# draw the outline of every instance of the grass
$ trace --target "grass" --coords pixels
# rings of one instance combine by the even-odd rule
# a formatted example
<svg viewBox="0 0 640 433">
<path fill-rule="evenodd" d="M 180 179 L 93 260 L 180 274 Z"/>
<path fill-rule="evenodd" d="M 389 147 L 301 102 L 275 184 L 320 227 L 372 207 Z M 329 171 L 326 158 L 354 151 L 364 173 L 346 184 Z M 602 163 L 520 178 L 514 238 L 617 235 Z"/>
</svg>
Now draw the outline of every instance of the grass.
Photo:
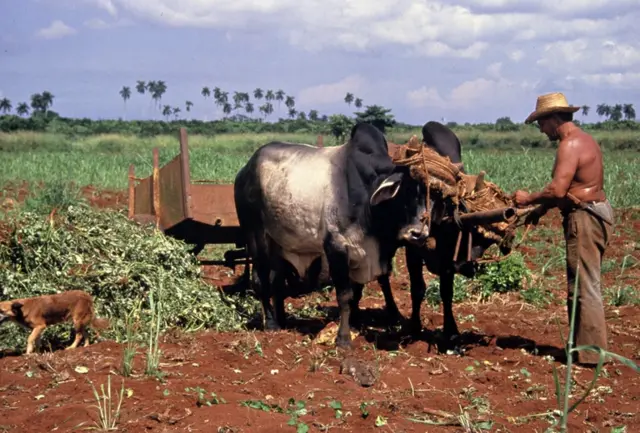
<svg viewBox="0 0 640 433">
<path fill-rule="evenodd" d="M 147 138 L 110 134 L 71 139 L 60 135 L 40 133 L 0 134 L 0 183 L 21 181 L 53 183 L 61 181 L 112 189 L 126 189 L 128 166 L 134 163 L 137 177 L 149 176 L 152 168 L 152 147 L 159 147 L 160 165 L 165 164 L 179 152 L 178 137 L 162 136 Z M 519 189 L 539 190 L 549 181 L 555 154 L 552 149 L 518 148 L 518 144 L 539 140 L 541 135 L 535 131 L 515 132 L 488 132 L 460 131 L 460 137 L 463 143 L 463 159 L 469 173 L 485 170 L 488 178 L 509 193 Z M 315 144 L 317 136 L 309 134 L 229 134 L 212 137 L 194 135 L 189 137 L 191 180 L 206 180 L 231 183 L 240 167 L 245 163 L 252 151 L 261 145 L 275 139 Z M 607 143 L 612 140 L 637 139 L 628 131 L 596 132 L 596 137 L 603 143 L 605 163 L 605 186 L 608 196 L 614 207 L 626 207 L 640 204 L 640 183 L 635 181 L 638 162 L 638 151 L 607 150 Z M 411 135 L 389 133 L 389 140 L 403 144 Z M 335 144 L 333 137 L 325 137 L 325 145 Z"/>
</svg>

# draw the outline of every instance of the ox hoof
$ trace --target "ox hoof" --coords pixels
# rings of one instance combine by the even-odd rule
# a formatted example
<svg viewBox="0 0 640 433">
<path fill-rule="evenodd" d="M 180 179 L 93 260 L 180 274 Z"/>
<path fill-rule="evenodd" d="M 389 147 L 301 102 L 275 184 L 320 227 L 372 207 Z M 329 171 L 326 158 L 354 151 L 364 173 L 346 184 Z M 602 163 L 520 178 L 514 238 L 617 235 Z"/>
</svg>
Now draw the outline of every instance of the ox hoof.
<svg viewBox="0 0 640 433">
<path fill-rule="evenodd" d="M 419 322 L 409 321 L 402 324 L 401 333 L 405 335 L 411 336 L 412 338 L 417 339 L 422 333 L 422 324 Z"/>
<path fill-rule="evenodd" d="M 336 338 L 336 346 L 337 348 L 346 349 L 351 349 L 353 348 L 350 336 L 351 335 L 343 336 L 338 335 Z"/>
<path fill-rule="evenodd" d="M 363 329 L 362 328 L 363 324 L 362 323 L 362 318 L 360 313 L 358 309 L 357 311 L 352 311 L 352 312 L 349 319 L 349 324 L 350 328 L 357 330 Z"/>
<path fill-rule="evenodd" d="M 460 356 L 464 355 L 464 350 L 461 343 L 459 334 L 453 335 L 448 335 L 444 334 L 441 338 L 438 345 L 440 352 Z"/>
<path fill-rule="evenodd" d="M 387 314 L 387 325 L 391 327 L 393 327 L 401 324 L 402 322 L 403 317 L 398 310 L 394 310 L 392 311 L 388 311 Z"/>
<path fill-rule="evenodd" d="M 283 327 L 279 325 L 277 321 L 270 319 L 265 322 L 264 326 L 264 330 L 267 331 L 279 331 L 283 329 Z"/>
</svg>

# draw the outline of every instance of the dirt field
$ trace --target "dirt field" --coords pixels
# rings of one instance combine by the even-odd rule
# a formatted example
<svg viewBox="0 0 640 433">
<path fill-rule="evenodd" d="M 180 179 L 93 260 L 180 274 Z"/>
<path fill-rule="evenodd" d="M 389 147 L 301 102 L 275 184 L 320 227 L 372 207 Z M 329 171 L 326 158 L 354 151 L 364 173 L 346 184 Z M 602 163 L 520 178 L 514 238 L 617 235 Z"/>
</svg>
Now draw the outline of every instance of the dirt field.
<svg viewBox="0 0 640 433">
<path fill-rule="evenodd" d="M 496 295 L 489 303 L 467 302 L 453 306 L 465 343 L 465 356 L 440 354 L 431 343 L 442 322 L 441 312 L 424 304 L 422 320 L 425 331 L 420 341 L 401 341 L 384 327 L 383 297 L 375 283 L 367 288 L 361 304 L 373 326 L 354 340 L 354 353 L 336 352 L 333 344 L 321 345 L 314 339 L 328 323 L 337 320 L 335 294 L 316 293 L 287 301 L 293 310 L 304 308 L 310 318 L 293 321 L 294 329 L 280 332 L 169 334 L 162 339 L 161 378 L 144 376 L 144 353 L 140 349 L 134 361 L 134 376 L 124 379 L 125 392 L 117 428 L 126 432 L 290 432 L 321 431 L 452 432 L 465 431 L 542 432 L 550 425 L 545 415 L 558 407 L 554 393 L 552 365 L 557 366 L 564 384 L 565 369 L 561 361 L 562 340 L 554 319 L 559 319 L 564 334 L 568 333 L 563 266 L 555 266 L 542 277 L 559 300 L 543 310 L 524 303 L 516 294 Z M 123 378 L 118 373 L 124 347 L 105 340 L 85 348 L 26 356 L 6 356 L 0 360 L 0 431 L 17 432 L 74 431 L 81 423 L 83 428 L 97 420 L 98 411 L 89 380 L 99 389 L 110 373 L 114 406 Z M 589 397 L 571 414 L 570 432 L 611 432 L 616 427 L 626 426 L 626 432 L 640 432 L 640 375 L 617 362 L 608 365 Z M 606 306 L 611 351 L 640 362 L 640 306 Z M 563 245 L 558 217 L 552 212 L 532 234 L 523 248 L 529 266 L 540 275 L 541 260 Z M 607 258 L 621 262 L 625 256 L 638 256 L 639 210 L 622 212 Z M 391 281 L 399 308 L 407 318 L 411 307 L 403 252 L 398 255 L 399 274 Z M 376 381 L 371 387 L 360 386 L 351 375 L 339 373 L 344 359 L 363 361 Z M 620 265 L 604 274 L 604 286 L 625 285 L 636 287 L 640 276 L 640 265 L 621 272 Z M 83 193 L 99 206 L 126 206 L 126 192 L 99 192 L 87 187 Z M 592 370 L 575 367 L 573 400 L 582 393 L 593 376 Z M 235 279 L 226 268 L 206 267 L 206 275 L 213 284 L 226 285 Z"/>
</svg>

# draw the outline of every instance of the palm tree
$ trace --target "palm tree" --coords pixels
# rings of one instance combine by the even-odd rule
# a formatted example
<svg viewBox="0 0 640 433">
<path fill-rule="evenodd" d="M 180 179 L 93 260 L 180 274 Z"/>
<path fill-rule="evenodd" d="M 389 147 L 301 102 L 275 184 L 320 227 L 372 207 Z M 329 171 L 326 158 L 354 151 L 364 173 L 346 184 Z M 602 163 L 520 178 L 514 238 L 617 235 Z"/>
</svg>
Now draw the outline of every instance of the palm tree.
<svg viewBox="0 0 640 433">
<path fill-rule="evenodd" d="M 250 117 L 253 112 L 254 112 L 254 105 L 250 102 L 246 102 L 245 106 L 245 110 Z"/>
<path fill-rule="evenodd" d="M 621 120 L 623 116 L 623 108 L 621 104 L 617 104 L 611 109 L 610 116 L 610 120 L 614 121 L 616 122 Z"/>
<path fill-rule="evenodd" d="M 163 109 L 162 110 L 162 115 L 166 117 L 165 118 L 168 122 L 168 118 L 172 113 L 172 107 L 168 105 L 164 105 Z"/>
<path fill-rule="evenodd" d="M 311 111 L 310 109 L 308 116 L 309 120 L 314 121 L 318 121 L 319 115 L 318 111 L 314 109 L 312 109 Z"/>
<path fill-rule="evenodd" d="M 34 113 L 35 112 L 44 112 L 44 105 L 42 97 L 42 95 L 38 93 L 31 95 L 30 100 L 31 100 L 30 105 Z"/>
<path fill-rule="evenodd" d="M 227 102 L 224 102 L 222 105 L 223 113 L 228 116 L 231 112 L 232 112 L 233 108 L 231 104 Z M 224 93 L 226 93 L 225 91 Z"/>
<path fill-rule="evenodd" d="M 234 92 L 233 98 L 234 104 L 233 109 L 236 110 L 242 108 L 242 103 L 244 99 L 244 98 L 241 92 L 235 91 Z"/>
<path fill-rule="evenodd" d="M 123 86 L 119 93 L 123 100 L 124 104 L 124 116 L 126 120 L 126 103 L 128 99 L 129 99 L 131 95 L 131 91 L 129 87 L 127 86 Z"/>
<path fill-rule="evenodd" d="M 353 94 L 348 92 L 345 96 L 344 101 L 350 106 L 351 104 L 354 100 L 354 96 Z"/>
<path fill-rule="evenodd" d="M 141 95 L 144 95 L 147 88 L 147 85 L 145 81 L 143 80 L 137 80 L 135 88 L 137 92 Z"/>
<path fill-rule="evenodd" d="M 291 119 L 295 118 L 297 113 L 297 110 L 295 108 L 291 108 L 288 110 L 288 114 Z"/>
<path fill-rule="evenodd" d="M 174 115 L 176 120 L 178 119 L 178 115 L 181 111 L 182 110 L 178 107 L 174 107 L 173 106 L 172 111 Z"/>
<path fill-rule="evenodd" d="M 596 110 L 596 114 L 601 117 L 604 116 L 609 116 L 611 111 L 611 107 L 606 104 L 602 103 L 597 105 Z"/>
<path fill-rule="evenodd" d="M 271 90 L 267 90 L 267 91 L 264 97 L 266 101 L 270 103 L 270 102 L 274 100 L 275 98 L 274 92 Z"/>
<path fill-rule="evenodd" d="M 636 116 L 636 113 L 633 104 L 624 104 L 623 109 L 623 113 L 626 120 L 635 120 Z"/>
<path fill-rule="evenodd" d="M 265 120 L 267 116 L 273 112 L 273 106 L 270 102 L 266 102 L 266 103 L 259 107 L 259 111 L 264 114 Z"/>
<path fill-rule="evenodd" d="M 185 108 L 188 113 L 190 113 L 191 109 L 194 103 L 188 100 L 185 103 Z"/>
<path fill-rule="evenodd" d="M 253 92 L 254 98 L 259 101 L 263 98 L 264 94 L 263 90 L 260 88 L 256 88 Z"/>
<path fill-rule="evenodd" d="M 157 102 L 154 96 L 156 92 L 157 86 L 156 82 L 155 80 L 151 80 L 146 83 L 146 90 L 151 96 L 151 98 L 149 107 L 153 106 L 154 102 Z"/>
<path fill-rule="evenodd" d="M 46 112 L 53 104 L 54 95 L 52 94 L 48 91 L 43 91 L 41 95 L 44 107 L 44 111 Z"/>
<path fill-rule="evenodd" d="M 280 108 L 280 103 L 284 100 L 285 94 L 286 93 L 282 90 L 280 89 L 275 92 L 275 100 L 278 101 L 278 111 Z"/>
<path fill-rule="evenodd" d="M 0 100 L 0 110 L 2 110 L 5 114 L 10 112 L 12 108 L 12 105 L 10 100 L 6 98 L 4 98 Z"/>
<path fill-rule="evenodd" d="M 217 93 L 214 89 L 214 97 L 216 105 L 218 105 L 222 107 L 224 112 L 224 107 L 228 102 L 228 92 L 224 91 L 222 91 L 216 87 L 217 91 Z"/>
<path fill-rule="evenodd" d="M 21 103 L 19 103 L 16 109 L 17 114 L 21 116 L 30 114 L 29 113 L 29 106 L 27 103 L 23 102 Z"/>
<path fill-rule="evenodd" d="M 583 117 L 584 116 L 587 116 L 590 110 L 590 107 L 587 105 L 583 105 L 581 108 Z"/>
<path fill-rule="evenodd" d="M 151 96 L 155 99 L 157 99 L 158 106 L 160 106 L 162 97 L 166 92 L 167 88 L 166 84 L 163 80 L 159 80 L 156 84 L 156 88 L 154 94 Z"/>
<path fill-rule="evenodd" d="M 273 113 L 274 109 L 273 105 L 269 102 L 268 101 L 265 105 L 265 111 L 266 115 L 270 115 Z"/>
<path fill-rule="evenodd" d="M 361 108 L 363 104 L 363 100 L 360 98 L 356 98 L 354 102 L 354 106 L 359 109 L 360 108 Z"/>
<path fill-rule="evenodd" d="M 137 92 L 142 95 L 144 95 L 146 89 L 146 85 L 145 81 L 139 80 L 137 80 L 136 87 Z"/>
<path fill-rule="evenodd" d="M 295 106 L 295 98 L 292 96 L 287 96 L 285 102 L 286 107 L 289 109 L 293 109 Z"/>
<path fill-rule="evenodd" d="M 216 103 L 217 104 L 220 99 L 222 94 L 222 90 L 218 87 L 215 87 L 213 91 L 213 96 Z"/>
<path fill-rule="evenodd" d="M 210 97 L 211 93 L 209 87 L 205 86 L 206 87 L 203 87 L 201 91 L 201 95 L 206 99 L 206 98 Z"/>
<path fill-rule="evenodd" d="M 31 95 L 31 106 L 34 112 L 46 113 L 47 109 L 53 104 L 54 95 L 47 91 L 45 91 L 40 94 L 36 93 Z"/>
</svg>

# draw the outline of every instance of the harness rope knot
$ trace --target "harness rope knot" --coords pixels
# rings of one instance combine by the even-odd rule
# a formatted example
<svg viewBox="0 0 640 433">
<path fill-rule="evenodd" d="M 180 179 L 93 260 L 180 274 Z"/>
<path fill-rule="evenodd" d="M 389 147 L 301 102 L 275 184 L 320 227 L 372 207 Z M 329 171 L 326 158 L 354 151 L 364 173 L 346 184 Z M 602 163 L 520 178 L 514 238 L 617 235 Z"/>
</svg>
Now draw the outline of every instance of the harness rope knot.
<svg viewBox="0 0 640 433">
<path fill-rule="evenodd" d="M 392 155 L 392 159 L 395 164 L 409 166 L 411 176 L 415 179 L 424 182 L 426 189 L 427 207 L 430 202 L 432 191 L 437 199 L 448 203 L 453 209 L 450 216 L 456 224 L 460 230 L 457 242 L 459 247 L 464 226 L 460 215 L 499 209 L 516 207 L 513 199 L 495 184 L 484 179 L 485 172 L 481 171 L 479 175 L 469 175 L 462 173 L 459 166 L 451 162 L 450 158 L 443 156 L 413 135 L 405 145 L 393 145 L 395 149 Z M 514 238 L 515 229 L 520 225 L 519 221 L 534 208 L 517 212 L 516 217 L 509 220 L 476 225 L 474 229 L 482 236 L 497 243 L 499 247 L 511 242 Z M 484 263 L 503 260 L 523 242 L 529 230 L 528 226 L 521 240 L 508 254 L 488 259 L 480 259 L 476 261 Z M 431 227 L 431 213 L 427 211 L 427 217 L 423 222 Z M 469 232 L 469 243 L 471 248 L 471 232 Z M 454 262 L 457 258 L 457 247 Z M 467 259 L 470 259 L 470 248 Z"/>
</svg>

